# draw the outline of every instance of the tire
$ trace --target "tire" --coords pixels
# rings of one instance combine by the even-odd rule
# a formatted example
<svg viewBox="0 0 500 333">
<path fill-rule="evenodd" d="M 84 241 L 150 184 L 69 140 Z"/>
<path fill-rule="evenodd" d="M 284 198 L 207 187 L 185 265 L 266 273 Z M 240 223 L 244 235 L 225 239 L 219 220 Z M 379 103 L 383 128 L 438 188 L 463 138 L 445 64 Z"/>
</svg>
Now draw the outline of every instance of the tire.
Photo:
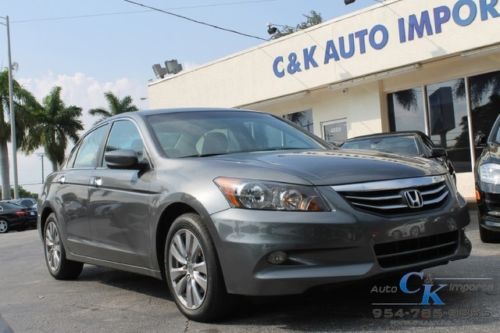
<svg viewBox="0 0 500 333">
<path fill-rule="evenodd" d="M 500 232 L 495 232 L 488 230 L 481 226 L 479 227 L 480 231 L 480 237 L 482 242 L 485 243 L 500 243 Z"/>
<path fill-rule="evenodd" d="M 1 219 L 0 222 L 0 233 L 7 233 L 9 230 L 9 225 L 7 221 L 3 219 Z"/>
<path fill-rule="evenodd" d="M 211 322 L 223 318 L 234 306 L 234 296 L 227 294 L 215 248 L 208 232 L 199 215 L 189 213 L 180 216 L 174 221 L 166 237 L 164 255 L 164 264 L 165 274 L 169 290 L 174 299 L 179 310 L 189 319 L 202 322 Z M 187 249 L 187 244 L 192 244 L 191 249 Z"/>
<path fill-rule="evenodd" d="M 54 213 L 53 213 L 48 216 L 44 229 L 44 247 L 45 259 L 49 272 L 55 279 L 64 280 L 76 279 L 82 271 L 83 267 L 83 263 L 73 261 L 66 259 L 66 254 L 64 246 L 60 236 L 56 217 Z"/>
</svg>

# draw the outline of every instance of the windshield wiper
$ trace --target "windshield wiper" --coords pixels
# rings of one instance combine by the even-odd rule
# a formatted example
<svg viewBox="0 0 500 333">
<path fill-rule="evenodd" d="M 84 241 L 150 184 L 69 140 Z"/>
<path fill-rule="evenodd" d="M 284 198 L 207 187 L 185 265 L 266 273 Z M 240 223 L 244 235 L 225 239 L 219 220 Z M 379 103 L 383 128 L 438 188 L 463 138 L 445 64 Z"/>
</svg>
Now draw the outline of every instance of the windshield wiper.
<svg viewBox="0 0 500 333">
<path fill-rule="evenodd" d="M 226 153 L 222 153 L 204 154 L 197 154 L 182 156 L 178 158 L 183 158 L 200 157 L 208 157 L 213 156 L 224 155 L 229 154 L 234 152 L 228 152 Z"/>
<path fill-rule="evenodd" d="M 232 151 L 223 153 L 203 154 L 196 154 L 184 156 L 180 156 L 179 158 L 203 157 L 205 157 L 224 155 L 243 153 L 262 152 L 270 151 L 291 150 L 306 150 L 309 148 L 297 147 L 271 147 L 273 148 L 258 149 L 246 150 L 236 151 Z"/>
</svg>

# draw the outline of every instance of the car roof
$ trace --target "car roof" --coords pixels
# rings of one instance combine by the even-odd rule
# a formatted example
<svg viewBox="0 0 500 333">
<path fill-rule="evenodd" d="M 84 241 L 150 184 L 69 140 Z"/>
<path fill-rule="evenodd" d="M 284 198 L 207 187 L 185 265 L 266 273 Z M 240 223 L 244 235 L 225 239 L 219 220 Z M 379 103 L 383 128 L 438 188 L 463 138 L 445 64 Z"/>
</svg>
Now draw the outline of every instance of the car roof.
<svg viewBox="0 0 500 333">
<path fill-rule="evenodd" d="M 252 110 L 233 108 L 213 108 L 198 107 L 194 108 L 178 108 L 156 109 L 152 109 L 123 113 L 106 119 L 105 121 L 112 121 L 117 119 L 130 117 L 135 118 L 142 118 L 153 115 L 166 114 L 182 113 L 201 112 L 242 112 L 263 113 L 258 111 Z"/>
<path fill-rule="evenodd" d="M 345 141 L 348 142 L 363 139 L 377 138 L 384 137 L 388 137 L 407 136 L 411 135 L 416 136 L 425 136 L 424 132 L 418 131 L 399 131 L 395 132 L 376 133 L 368 135 L 354 137 L 347 140 Z"/>
</svg>

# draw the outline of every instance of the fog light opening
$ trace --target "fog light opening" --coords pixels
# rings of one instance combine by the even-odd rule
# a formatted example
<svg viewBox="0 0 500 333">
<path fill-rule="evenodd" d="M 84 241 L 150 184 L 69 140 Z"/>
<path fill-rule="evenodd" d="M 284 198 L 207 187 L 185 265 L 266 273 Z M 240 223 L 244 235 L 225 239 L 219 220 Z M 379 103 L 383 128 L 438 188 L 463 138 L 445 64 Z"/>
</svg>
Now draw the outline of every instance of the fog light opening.
<svg viewBox="0 0 500 333">
<path fill-rule="evenodd" d="M 281 251 L 275 251 L 277 252 L 272 252 L 268 257 L 268 262 L 274 265 L 280 265 L 286 262 L 288 258 L 287 254 L 285 252 Z"/>
</svg>

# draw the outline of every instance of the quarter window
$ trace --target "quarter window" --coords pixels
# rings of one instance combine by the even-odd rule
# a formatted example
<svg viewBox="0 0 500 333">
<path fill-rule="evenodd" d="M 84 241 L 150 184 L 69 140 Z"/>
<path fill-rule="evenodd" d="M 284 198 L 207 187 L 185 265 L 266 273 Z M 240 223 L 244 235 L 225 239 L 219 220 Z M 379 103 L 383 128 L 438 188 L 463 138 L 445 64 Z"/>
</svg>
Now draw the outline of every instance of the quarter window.
<svg viewBox="0 0 500 333">
<path fill-rule="evenodd" d="M 83 140 L 78 151 L 74 164 L 73 168 L 92 168 L 97 166 L 100 157 L 101 147 L 102 143 L 107 132 L 108 126 L 106 125 L 95 130 L 86 136 Z"/>
</svg>

